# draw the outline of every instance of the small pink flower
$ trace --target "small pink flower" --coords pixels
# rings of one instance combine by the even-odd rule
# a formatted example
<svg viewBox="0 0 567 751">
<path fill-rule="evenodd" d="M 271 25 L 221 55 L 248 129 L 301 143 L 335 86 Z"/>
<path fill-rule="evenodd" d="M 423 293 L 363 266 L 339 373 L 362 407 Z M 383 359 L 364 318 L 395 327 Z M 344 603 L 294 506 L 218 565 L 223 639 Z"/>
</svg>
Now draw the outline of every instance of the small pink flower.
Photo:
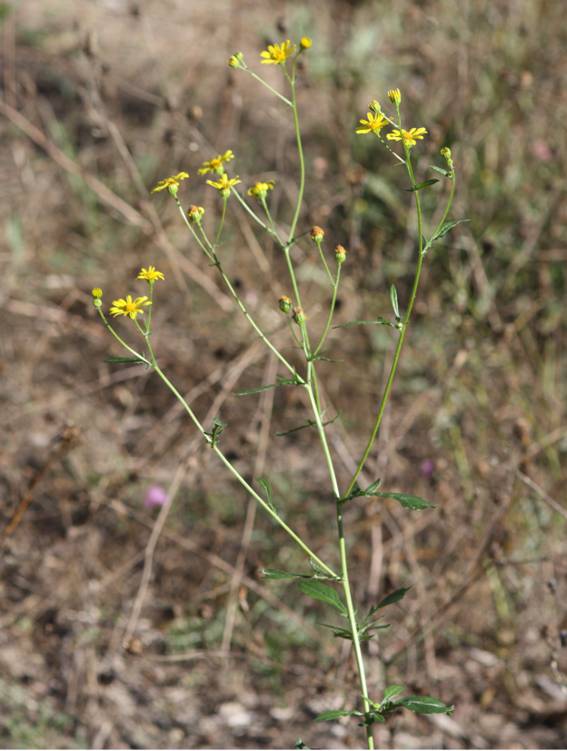
<svg viewBox="0 0 567 751">
<path fill-rule="evenodd" d="M 151 485 L 147 491 L 144 500 L 144 507 L 149 509 L 164 506 L 168 499 L 167 493 L 164 488 L 158 485 Z"/>
<path fill-rule="evenodd" d="M 435 462 L 431 459 L 426 459 L 421 462 L 420 467 L 420 474 L 424 477 L 428 479 L 432 477 L 435 471 Z"/>
</svg>

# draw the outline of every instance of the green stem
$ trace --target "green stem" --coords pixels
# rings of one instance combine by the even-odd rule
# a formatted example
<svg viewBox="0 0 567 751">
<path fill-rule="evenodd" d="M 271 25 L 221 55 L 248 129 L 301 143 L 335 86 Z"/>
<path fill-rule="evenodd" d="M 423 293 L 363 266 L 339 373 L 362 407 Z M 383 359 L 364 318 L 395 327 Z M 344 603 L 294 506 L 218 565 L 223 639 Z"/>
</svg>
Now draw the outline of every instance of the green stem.
<svg viewBox="0 0 567 751">
<path fill-rule="evenodd" d="M 417 215 L 418 249 L 418 258 L 408 305 L 400 326 L 400 331 L 391 366 L 382 397 L 380 401 L 372 432 L 344 496 L 348 496 L 353 489 L 371 451 L 378 434 L 390 396 L 397 371 L 400 358 L 414 306 L 420 281 L 423 264 L 423 218 L 419 191 L 414 191 L 414 196 Z M 409 148 L 405 146 L 406 166 L 412 187 L 415 187 L 416 183 Z"/>
<path fill-rule="evenodd" d="M 144 362 L 146 365 L 151 366 L 152 362 L 132 348 L 121 338 L 110 324 L 107 319 L 101 308 L 97 308 L 100 317 L 109 333 L 115 338 L 117 342 L 129 352 L 137 358 Z"/>
<path fill-rule="evenodd" d="M 213 250 L 218 246 L 224 227 L 228 197 L 223 196 L 223 202 L 220 223 L 216 234 L 214 243 Z"/>
<path fill-rule="evenodd" d="M 353 648 L 363 703 L 364 713 L 370 712 L 364 660 L 360 643 L 358 623 L 352 597 L 349 576 L 346 543 L 344 530 L 341 495 L 339 489 L 335 470 L 319 408 L 313 389 L 313 382 L 314 368 L 313 363 L 309 361 L 307 373 L 308 378 L 306 387 L 308 392 L 320 440 L 328 470 L 332 488 L 335 499 L 341 574 L 341 581 L 345 598 L 349 623 L 352 637 Z M 374 743 L 371 725 L 366 727 L 368 749 L 374 749 Z"/>
<path fill-rule="evenodd" d="M 303 551 L 311 559 L 327 574 L 333 579 L 338 580 L 339 576 L 325 563 L 321 560 L 301 538 L 298 534 L 291 529 L 268 503 L 247 482 L 216 445 L 212 446 L 201 423 L 183 396 L 155 362 L 152 368 L 180 402 L 194 424 L 221 461 L 242 486 L 266 512 L 288 535 Z"/>
<path fill-rule="evenodd" d="M 223 268 L 210 243 L 208 249 L 196 232 L 186 216 L 180 204 L 179 209 L 185 223 L 196 241 L 216 267 L 222 279 L 239 308 L 249 323 L 260 338 L 286 368 L 290 373 L 301 378 L 297 373 L 296 370 L 271 342 L 249 313 L 247 308 L 235 289 Z M 204 236 L 207 241 L 206 234 Z"/>
<path fill-rule="evenodd" d="M 335 281 L 331 272 L 323 251 L 322 242 L 317 242 L 318 251 L 323 265 L 330 282 L 333 286 Z"/>
<path fill-rule="evenodd" d="M 290 100 L 275 89 L 263 79 L 253 71 L 245 67 L 246 72 L 248 72 L 253 78 L 259 82 L 266 88 L 289 106 L 293 106 Z"/>
<path fill-rule="evenodd" d="M 299 218 L 303 200 L 305 185 L 305 162 L 300 127 L 296 93 L 295 64 L 289 81 L 292 95 L 291 107 L 292 106 L 294 126 L 300 168 L 299 185 L 296 207 L 294 213 L 288 237 L 288 243 L 294 238 L 297 225 Z"/>
<path fill-rule="evenodd" d="M 282 241 L 276 232 L 264 222 L 262 220 L 247 203 L 236 189 L 233 186 L 232 192 L 246 212 L 253 218 L 253 220 L 269 234 L 277 240 L 280 245 L 284 245 Z"/>
<path fill-rule="evenodd" d="M 335 309 L 339 285 L 342 266 L 339 264 L 337 268 L 337 273 L 334 282 L 331 302 L 327 321 L 319 342 L 315 349 L 313 356 L 317 356 L 321 350 L 329 333 L 331 327 Z"/>
</svg>

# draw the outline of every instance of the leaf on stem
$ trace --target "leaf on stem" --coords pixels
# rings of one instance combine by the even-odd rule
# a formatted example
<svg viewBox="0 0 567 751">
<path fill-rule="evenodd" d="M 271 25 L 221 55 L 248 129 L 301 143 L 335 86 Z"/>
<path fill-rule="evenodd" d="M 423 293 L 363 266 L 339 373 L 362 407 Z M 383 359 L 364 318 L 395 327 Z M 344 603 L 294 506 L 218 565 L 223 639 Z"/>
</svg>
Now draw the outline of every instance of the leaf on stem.
<svg viewBox="0 0 567 751">
<path fill-rule="evenodd" d="M 264 491 L 266 495 L 266 501 L 269 506 L 273 511 L 277 513 L 277 509 L 273 501 L 273 493 L 272 486 L 270 480 L 266 477 L 262 476 L 262 477 L 257 478 L 257 481 Z"/>
<path fill-rule="evenodd" d="M 204 433 L 208 438 L 210 443 L 211 449 L 216 447 L 225 428 L 226 424 L 218 416 L 214 418 L 211 431 L 205 431 Z"/>
<path fill-rule="evenodd" d="M 346 502 L 354 498 L 361 497 L 367 497 L 379 495 L 376 491 L 380 487 L 381 483 L 380 478 L 372 483 L 365 489 L 360 488 L 359 484 L 356 484 L 352 491 L 346 496 L 340 499 L 342 502 Z"/>
<path fill-rule="evenodd" d="M 453 175 L 452 174 L 449 170 L 439 167 L 435 165 L 430 165 L 429 168 L 430 169 L 444 176 L 445 177 L 450 177 Z"/>
<path fill-rule="evenodd" d="M 323 721 L 330 721 L 344 717 L 362 717 L 364 713 L 354 710 L 328 710 L 318 715 L 314 720 L 318 722 Z"/>
<path fill-rule="evenodd" d="M 262 574 L 265 578 L 269 579 L 280 580 L 300 578 L 301 579 L 312 579 L 311 575 L 298 573 L 288 572 L 282 570 L 274 569 L 263 569 Z"/>
<path fill-rule="evenodd" d="M 286 431 L 280 431 L 275 434 L 278 437 L 283 437 L 292 433 L 308 428 L 313 427 L 317 428 L 317 423 L 313 420 L 309 420 L 305 423 L 290 429 Z M 331 420 L 324 421 L 322 424 L 324 427 L 335 422 L 338 418 L 338 415 Z"/>
<path fill-rule="evenodd" d="M 447 705 L 440 700 L 430 696 L 407 696 L 394 703 L 397 706 L 402 706 L 418 714 L 437 714 L 435 713 L 451 714 L 454 710 L 454 705 Z"/>
<path fill-rule="evenodd" d="M 383 703 L 390 701 L 393 697 L 398 695 L 404 691 L 405 687 L 399 684 L 393 684 L 385 688 L 383 697 L 382 702 Z"/>
<path fill-rule="evenodd" d="M 108 356 L 104 361 L 111 364 L 135 364 L 148 365 L 145 361 L 137 357 Z"/>
<path fill-rule="evenodd" d="M 380 492 L 371 494 L 377 497 L 396 500 L 405 508 L 411 510 L 421 510 L 429 508 L 435 508 L 435 505 L 420 497 L 408 494 L 395 492 Z"/>
<path fill-rule="evenodd" d="M 235 392 L 235 396 L 246 396 L 256 394 L 282 386 L 301 385 L 301 382 L 297 376 L 290 378 L 286 378 L 280 377 L 275 384 L 268 384 L 237 392 Z"/>
<path fill-rule="evenodd" d="M 431 178 L 405 190 L 408 192 L 414 192 L 419 191 L 436 183 L 440 180 L 436 178 Z"/>
<path fill-rule="evenodd" d="M 369 615 L 371 615 L 378 610 L 383 608 L 387 606 L 398 602 L 402 600 L 411 588 L 410 586 L 406 588 L 400 588 L 394 591 L 381 600 L 378 604 L 372 607 Z"/>
<path fill-rule="evenodd" d="M 438 230 L 434 234 L 430 239 L 429 244 L 431 244 L 439 239 L 443 238 L 446 235 L 453 229 L 460 224 L 465 223 L 470 221 L 467 219 L 461 219 L 457 220 L 453 220 L 444 222 Z"/>
<path fill-rule="evenodd" d="M 342 328 L 346 328 L 354 326 L 363 325 L 381 325 L 396 328 L 396 325 L 392 322 L 383 317 L 379 316 L 374 320 L 355 320 L 333 326 L 333 329 Z"/>
<path fill-rule="evenodd" d="M 401 317 L 400 315 L 399 308 L 397 291 L 395 285 L 392 284 L 390 288 L 390 297 L 391 303 L 396 319 L 399 321 Z"/>
<path fill-rule="evenodd" d="M 299 582 L 299 588 L 303 593 L 312 598 L 323 602 L 333 607 L 344 616 L 348 615 L 347 608 L 336 591 L 332 587 L 315 580 L 308 580 Z"/>
</svg>

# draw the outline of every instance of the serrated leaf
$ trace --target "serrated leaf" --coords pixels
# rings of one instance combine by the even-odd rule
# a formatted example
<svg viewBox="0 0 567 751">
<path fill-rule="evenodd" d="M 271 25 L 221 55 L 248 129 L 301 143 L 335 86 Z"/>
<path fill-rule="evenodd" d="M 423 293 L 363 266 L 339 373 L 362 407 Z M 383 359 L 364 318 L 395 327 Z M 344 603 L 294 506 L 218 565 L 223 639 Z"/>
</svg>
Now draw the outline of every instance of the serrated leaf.
<svg viewBox="0 0 567 751">
<path fill-rule="evenodd" d="M 408 696 L 396 702 L 396 705 L 402 706 L 418 714 L 431 714 L 442 713 L 449 714 L 454 711 L 454 705 L 449 706 L 445 704 L 440 700 L 436 698 L 428 696 Z"/>
<path fill-rule="evenodd" d="M 108 356 L 104 361 L 111 364 L 139 364 L 146 365 L 147 363 L 143 360 L 137 357 Z"/>
<path fill-rule="evenodd" d="M 437 240 L 440 239 L 446 235 L 453 229 L 460 224 L 465 223 L 469 221 L 468 219 L 460 219 L 458 220 L 453 220 L 445 222 L 437 231 L 431 238 L 430 243 L 432 243 Z"/>
<path fill-rule="evenodd" d="M 397 291 L 395 285 L 392 284 L 390 288 L 390 298 L 392 307 L 397 320 L 401 319 L 400 318 L 398 299 Z"/>
<path fill-rule="evenodd" d="M 324 602 L 333 607 L 343 615 L 347 615 L 347 608 L 334 588 L 315 580 L 307 580 L 299 583 L 299 588 L 303 593 L 312 598 Z"/>
<path fill-rule="evenodd" d="M 294 573 L 276 569 L 263 569 L 262 574 L 265 578 L 279 580 L 300 578 L 303 579 L 308 579 L 312 577 L 308 574 Z"/>
<path fill-rule="evenodd" d="M 400 588 L 394 591 L 381 600 L 377 605 L 372 608 L 372 611 L 375 612 L 380 609 L 392 604 L 396 603 L 402 600 L 411 588 L 410 586 L 406 588 Z"/>
<path fill-rule="evenodd" d="M 393 492 L 380 492 L 373 494 L 377 497 L 393 499 L 397 501 L 405 508 L 411 510 L 421 510 L 429 508 L 435 508 L 435 505 L 426 500 L 416 496 L 403 493 Z"/>
<path fill-rule="evenodd" d="M 331 721 L 342 717 L 353 716 L 361 716 L 361 713 L 356 713 L 350 710 L 328 710 L 318 715 L 315 719 L 316 722 L 323 721 Z"/>
<path fill-rule="evenodd" d="M 440 180 L 436 178 L 432 178 L 424 181 L 409 188 L 405 190 L 408 192 L 414 192 L 419 191 L 436 183 Z"/>
<path fill-rule="evenodd" d="M 393 684 L 385 688 L 382 703 L 388 702 L 391 698 L 398 695 L 404 691 L 405 687 L 399 684 Z"/>
</svg>

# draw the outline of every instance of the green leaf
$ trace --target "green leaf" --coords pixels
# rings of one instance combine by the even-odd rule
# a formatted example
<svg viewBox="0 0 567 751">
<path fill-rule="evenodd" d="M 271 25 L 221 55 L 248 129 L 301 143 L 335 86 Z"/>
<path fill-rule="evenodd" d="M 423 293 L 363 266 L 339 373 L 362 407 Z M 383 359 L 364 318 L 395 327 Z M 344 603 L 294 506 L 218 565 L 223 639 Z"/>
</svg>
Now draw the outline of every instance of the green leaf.
<svg viewBox="0 0 567 751">
<path fill-rule="evenodd" d="M 257 394 L 276 388 L 280 385 L 278 384 L 268 384 L 248 389 L 236 392 L 235 391 L 235 395 L 239 397 Z"/>
<path fill-rule="evenodd" d="M 397 320 L 399 320 L 400 316 L 397 291 L 395 285 L 392 284 L 390 288 L 390 298 L 393 310 Z"/>
<path fill-rule="evenodd" d="M 317 428 L 317 423 L 313 420 L 309 420 L 305 423 L 290 429 L 286 431 L 280 431 L 275 434 L 278 437 L 282 437 L 307 428 L 313 427 Z M 321 425 L 326 426 L 333 423 L 338 419 L 338 415 L 331 420 L 324 421 Z"/>
<path fill-rule="evenodd" d="M 318 625 L 329 629 L 333 632 L 333 636 L 349 640 L 352 640 L 352 634 L 350 630 L 332 625 L 334 624 L 319 623 Z"/>
<path fill-rule="evenodd" d="M 301 738 L 299 738 L 296 742 L 294 748 L 297 749 L 309 749 L 309 747 L 305 744 Z"/>
<path fill-rule="evenodd" d="M 323 721 L 331 721 L 342 717 L 357 716 L 362 716 L 362 713 L 356 711 L 348 710 L 329 710 L 318 715 L 314 720 L 318 722 Z"/>
<path fill-rule="evenodd" d="M 454 705 L 446 705 L 440 700 L 436 698 L 428 696 L 408 696 L 396 702 L 396 705 L 402 706 L 418 714 L 431 714 L 442 713 L 449 714 L 454 711 Z"/>
<path fill-rule="evenodd" d="M 257 479 L 258 484 L 262 487 L 266 495 L 266 501 L 272 510 L 277 512 L 276 506 L 273 501 L 273 495 L 272 486 L 270 480 L 266 477 L 262 476 Z"/>
<path fill-rule="evenodd" d="M 322 601 L 338 610 L 345 617 L 348 613 L 347 609 L 335 589 L 316 580 L 308 580 L 306 581 L 301 581 L 298 586 L 301 591 L 308 596 L 316 600 Z"/>
<path fill-rule="evenodd" d="M 312 577 L 310 575 L 306 574 L 287 572 L 282 570 L 274 569 L 263 569 L 262 574 L 265 578 L 270 579 L 281 580 L 298 578 L 305 579 L 309 579 Z"/>
<path fill-rule="evenodd" d="M 396 603 L 402 600 L 411 588 L 410 586 L 406 588 L 400 588 L 394 591 L 381 600 L 377 605 L 373 607 L 372 611 L 375 612 L 380 609 L 392 604 Z"/>
<path fill-rule="evenodd" d="M 381 480 L 379 479 L 371 483 L 366 489 L 362 489 L 357 483 L 348 496 L 341 498 L 341 502 L 345 502 L 354 498 L 361 497 L 367 497 L 381 495 L 376 492 L 378 488 L 381 484 Z"/>
<path fill-rule="evenodd" d="M 112 364 L 139 364 L 146 365 L 148 364 L 138 357 L 128 357 L 114 356 L 110 356 L 105 358 L 105 362 Z"/>
<path fill-rule="evenodd" d="M 391 698 L 398 695 L 404 691 L 405 687 L 399 684 L 393 684 L 385 688 L 382 703 L 388 702 Z"/>
<path fill-rule="evenodd" d="M 430 244 L 437 240 L 442 238 L 446 235 L 453 229 L 460 224 L 465 223 L 469 221 L 468 219 L 460 219 L 458 220 L 453 220 L 445 222 L 443 224 L 431 238 L 428 244 Z"/>
<path fill-rule="evenodd" d="M 430 165 L 429 168 L 430 169 L 444 176 L 445 177 L 450 177 L 452 173 L 448 170 L 434 165 Z"/>
<path fill-rule="evenodd" d="M 374 320 L 355 320 L 333 326 L 333 329 L 342 328 L 346 328 L 361 325 L 381 325 L 396 328 L 395 324 L 383 317 L 379 316 Z"/>
<path fill-rule="evenodd" d="M 335 577 L 331 577 L 326 570 L 321 567 L 319 563 L 312 558 L 309 559 L 309 564 L 314 573 L 314 577 L 312 578 L 331 580 L 335 580 Z"/>
<path fill-rule="evenodd" d="M 381 492 L 373 494 L 377 497 L 393 499 L 397 501 L 405 508 L 412 510 L 421 510 L 429 508 L 435 508 L 435 505 L 426 500 L 416 496 L 402 493 L 392 492 Z"/>
<path fill-rule="evenodd" d="M 408 192 L 414 192 L 419 191 L 440 181 L 436 178 L 432 178 L 422 182 L 418 184 L 405 190 Z"/>
</svg>

